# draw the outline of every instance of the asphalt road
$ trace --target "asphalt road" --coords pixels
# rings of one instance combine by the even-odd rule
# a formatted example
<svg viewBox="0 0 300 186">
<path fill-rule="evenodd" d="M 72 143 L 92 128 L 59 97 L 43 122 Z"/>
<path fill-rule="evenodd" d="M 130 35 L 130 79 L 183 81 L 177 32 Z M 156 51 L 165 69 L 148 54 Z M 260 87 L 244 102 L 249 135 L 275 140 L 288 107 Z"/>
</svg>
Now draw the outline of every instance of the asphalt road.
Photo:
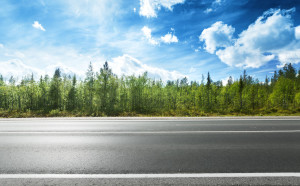
<svg viewBox="0 0 300 186">
<path fill-rule="evenodd" d="M 126 174 L 159 174 L 182 173 L 265 173 L 300 172 L 300 120 L 258 120 L 228 120 L 170 121 L 142 121 L 136 120 L 132 121 L 96 120 L 62 120 L 28 119 L 26 120 L 0 120 L 0 174 Z"/>
</svg>

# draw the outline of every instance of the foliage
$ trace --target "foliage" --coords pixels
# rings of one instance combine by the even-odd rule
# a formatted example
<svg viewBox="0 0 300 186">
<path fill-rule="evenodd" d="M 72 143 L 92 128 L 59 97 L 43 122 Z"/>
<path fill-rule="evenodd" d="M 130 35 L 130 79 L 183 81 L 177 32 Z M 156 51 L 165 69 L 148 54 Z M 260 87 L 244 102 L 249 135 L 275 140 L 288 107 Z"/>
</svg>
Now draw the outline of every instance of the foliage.
<svg viewBox="0 0 300 186">
<path fill-rule="evenodd" d="M 289 114 L 296 115 L 300 112 L 300 76 L 296 69 L 291 64 L 287 64 L 270 78 L 266 77 L 265 82 L 260 82 L 255 80 L 244 71 L 240 78 L 235 81 L 230 77 L 226 85 L 219 81 L 213 81 L 210 74 L 208 73 L 205 84 L 203 74 L 201 84 L 195 81 L 189 82 L 187 78 L 174 81 L 163 82 L 149 78 L 147 72 L 139 76 L 127 76 L 117 77 L 109 67 L 107 61 L 97 74 L 93 72 L 93 68 L 91 62 L 88 68 L 85 79 L 82 81 L 70 76 L 63 75 L 58 68 L 51 79 L 48 75 L 36 81 L 32 76 L 23 78 L 18 84 L 12 76 L 7 83 L 0 74 L 0 117 L 30 117 L 49 116 L 53 117 L 60 116 L 199 116 L 222 115 L 285 115 Z"/>
</svg>

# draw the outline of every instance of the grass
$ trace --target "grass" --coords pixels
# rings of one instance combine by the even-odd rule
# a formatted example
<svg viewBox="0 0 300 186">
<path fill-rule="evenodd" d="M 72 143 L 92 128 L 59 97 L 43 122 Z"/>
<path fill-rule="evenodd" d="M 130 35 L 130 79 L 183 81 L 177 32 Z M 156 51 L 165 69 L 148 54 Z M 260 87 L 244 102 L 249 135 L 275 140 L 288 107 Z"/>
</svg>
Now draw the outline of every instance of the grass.
<svg viewBox="0 0 300 186">
<path fill-rule="evenodd" d="M 45 117 L 103 117 L 107 116 L 124 117 L 209 117 L 220 116 L 224 117 L 229 116 L 300 116 L 300 112 L 298 108 L 298 110 L 275 110 L 267 110 L 269 111 L 264 110 L 253 112 L 232 112 L 228 113 L 222 112 L 205 112 L 201 111 L 197 112 L 196 111 L 190 112 L 166 112 L 160 113 L 144 114 L 133 112 L 124 112 L 114 115 L 106 115 L 103 113 L 93 113 L 91 114 L 80 111 L 72 111 L 74 112 L 55 110 L 51 110 L 50 112 L 38 111 L 21 111 L 23 112 L 13 110 L 9 111 L 0 110 L 0 118 L 22 118 Z"/>
</svg>

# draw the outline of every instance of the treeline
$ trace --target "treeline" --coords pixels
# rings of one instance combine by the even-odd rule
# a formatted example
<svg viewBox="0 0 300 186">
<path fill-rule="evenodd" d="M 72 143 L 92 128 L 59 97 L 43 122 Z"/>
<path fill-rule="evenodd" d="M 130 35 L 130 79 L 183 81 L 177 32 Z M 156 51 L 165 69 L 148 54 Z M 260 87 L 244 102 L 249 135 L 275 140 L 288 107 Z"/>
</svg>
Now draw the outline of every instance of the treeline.
<svg viewBox="0 0 300 186">
<path fill-rule="evenodd" d="M 275 72 L 271 78 L 266 77 L 265 82 L 261 82 L 246 74 L 246 70 L 235 82 L 230 76 L 226 85 L 223 85 L 221 81 L 213 81 L 208 73 L 207 77 L 200 82 L 192 81 L 190 83 L 186 77 L 180 80 L 163 82 L 160 80 L 154 80 L 148 77 L 146 72 L 140 76 L 125 76 L 119 77 L 114 74 L 106 62 L 99 72 L 94 73 L 91 63 L 87 71 L 84 81 L 77 81 L 76 76 L 70 77 L 71 76 L 62 75 L 60 69 L 57 68 L 52 78 L 47 75 L 36 81 L 33 76 L 24 78 L 18 84 L 12 76 L 7 83 L 0 76 L 0 116 L 5 117 L 50 116 L 134 116 L 138 115 L 169 116 L 195 116 L 218 115 L 233 115 L 240 114 L 245 115 L 260 114 L 264 115 L 277 114 L 294 114 L 296 115 L 300 113 L 300 69 L 297 73 L 295 68 L 290 64 L 286 65 L 280 70 Z"/>
</svg>

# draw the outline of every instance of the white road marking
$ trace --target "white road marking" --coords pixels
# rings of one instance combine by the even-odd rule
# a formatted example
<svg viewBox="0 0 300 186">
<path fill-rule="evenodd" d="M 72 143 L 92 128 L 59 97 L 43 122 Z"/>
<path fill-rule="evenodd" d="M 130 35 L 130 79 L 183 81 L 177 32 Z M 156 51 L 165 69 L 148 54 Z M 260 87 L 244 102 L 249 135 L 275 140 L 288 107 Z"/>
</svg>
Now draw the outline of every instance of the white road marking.
<svg viewBox="0 0 300 186">
<path fill-rule="evenodd" d="M 280 130 L 252 131 L 240 131 L 236 130 L 238 131 L 1 131 L 0 134 L 196 134 L 215 133 L 299 133 L 300 131 L 300 130 Z"/>
<path fill-rule="evenodd" d="M 156 118 L 150 119 L 146 118 L 126 119 L 121 118 L 107 119 L 101 119 L 96 118 L 86 119 L 81 119 L 79 118 L 73 119 L 65 118 L 67 119 L 53 118 L 8 118 L 10 119 L 4 118 L 0 118 L 0 123 L 3 122 L 41 122 L 39 121 L 46 122 L 67 122 L 65 121 L 74 122 L 125 122 L 154 122 L 152 121 L 159 122 L 192 122 L 213 121 L 269 121 L 267 120 L 274 121 L 272 120 L 278 121 L 276 120 L 285 121 L 300 121 L 300 117 L 296 117 L 296 118 L 248 118 L 179 118 L 181 119 L 164 118 L 160 119 Z"/>
<path fill-rule="evenodd" d="M 185 173 L 163 174 L 0 174 L 0 179 L 30 179 L 59 178 L 65 178 L 69 179 L 69 178 L 73 179 L 80 178 L 90 178 L 94 179 L 101 178 L 152 178 L 236 178 L 259 177 L 300 177 L 300 173 L 294 172 L 290 172 L 292 173 Z"/>
</svg>

